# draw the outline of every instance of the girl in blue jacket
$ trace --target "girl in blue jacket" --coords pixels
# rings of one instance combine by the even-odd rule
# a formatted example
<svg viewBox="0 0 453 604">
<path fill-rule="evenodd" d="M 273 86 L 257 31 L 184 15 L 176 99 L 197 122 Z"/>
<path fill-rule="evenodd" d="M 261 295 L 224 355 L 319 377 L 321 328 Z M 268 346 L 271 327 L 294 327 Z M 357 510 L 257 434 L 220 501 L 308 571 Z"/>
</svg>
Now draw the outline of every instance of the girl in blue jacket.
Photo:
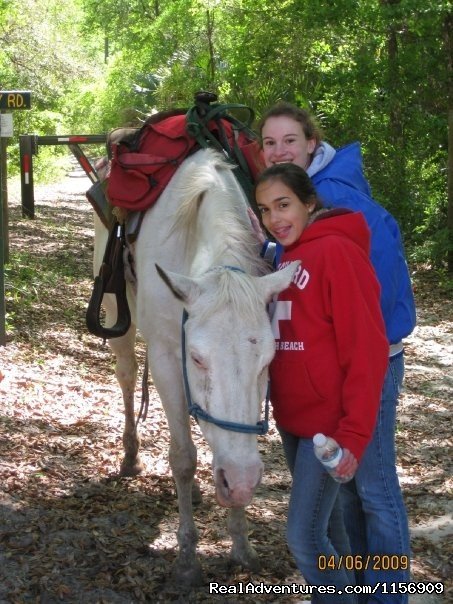
<svg viewBox="0 0 453 604">
<path fill-rule="evenodd" d="M 407 516 L 396 470 L 395 436 L 396 410 L 404 373 L 403 340 L 415 327 L 415 305 L 399 227 L 394 218 L 371 197 L 370 187 L 364 176 L 359 143 L 354 143 L 336 150 L 322 139 L 320 131 L 307 111 L 287 103 L 279 103 L 266 113 L 260 124 L 263 157 L 266 168 L 281 163 L 292 162 L 303 168 L 311 178 L 319 197 L 326 207 L 340 207 L 362 212 L 371 231 L 371 247 L 370 258 L 381 286 L 381 305 L 389 346 L 389 362 L 381 398 L 377 423 L 372 440 L 366 449 L 359 468 L 353 481 L 342 487 L 341 494 L 346 526 L 350 537 L 352 550 L 358 556 L 363 556 L 364 564 L 357 564 L 357 582 L 367 585 L 409 581 L 410 542 Z M 376 594 L 359 597 L 361 603 L 387 603 L 389 597 L 378 590 Z M 385 555 L 393 556 L 400 562 L 391 570 L 382 570 L 388 566 L 380 563 Z M 407 595 L 392 594 L 394 604 L 407 604 Z M 368 553 L 375 556 L 373 565 L 364 563 Z M 286 453 L 290 465 L 295 453 L 287 448 Z M 277 247 L 277 256 L 282 252 Z"/>
</svg>

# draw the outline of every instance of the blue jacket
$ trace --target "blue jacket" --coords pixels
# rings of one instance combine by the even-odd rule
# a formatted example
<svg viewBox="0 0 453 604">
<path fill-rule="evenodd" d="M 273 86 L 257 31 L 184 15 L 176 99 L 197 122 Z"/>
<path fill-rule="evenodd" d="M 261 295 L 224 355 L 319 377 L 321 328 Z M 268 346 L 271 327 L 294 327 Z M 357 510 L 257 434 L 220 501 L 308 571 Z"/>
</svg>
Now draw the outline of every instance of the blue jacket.
<svg viewBox="0 0 453 604">
<path fill-rule="evenodd" d="M 320 198 L 326 206 L 343 207 L 362 212 L 371 231 L 371 260 L 381 286 L 381 306 L 385 323 L 387 336 L 390 344 L 395 344 L 412 332 L 416 323 L 415 304 L 399 226 L 393 216 L 372 199 L 369 185 L 363 174 L 362 159 L 359 143 L 353 143 L 337 150 L 336 154 L 329 164 L 311 177 Z"/>
<path fill-rule="evenodd" d="M 396 344 L 411 333 L 416 323 L 415 304 L 399 226 L 393 216 L 372 199 L 370 187 L 363 174 L 362 159 L 359 143 L 353 143 L 337 150 L 329 162 L 313 174 L 309 173 L 321 200 L 326 207 L 342 207 L 362 212 L 371 231 L 371 249 L 370 258 L 381 286 L 381 307 L 386 328 L 386 333 L 390 344 Z M 278 245 L 277 254 L 277 262 L 282 250 Z"/>
</svg>

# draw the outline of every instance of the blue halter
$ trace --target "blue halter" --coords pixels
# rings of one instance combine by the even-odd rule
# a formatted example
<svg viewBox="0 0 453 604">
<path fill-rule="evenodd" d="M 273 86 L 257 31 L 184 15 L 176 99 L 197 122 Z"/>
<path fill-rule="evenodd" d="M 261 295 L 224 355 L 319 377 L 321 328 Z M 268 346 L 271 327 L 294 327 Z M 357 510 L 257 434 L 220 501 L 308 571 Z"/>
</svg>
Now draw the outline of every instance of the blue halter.
<svg viewBox="0 0 453 604">
<path fill-rule="evenodd" d="M 265 417 L 263 421 L 258 421 L 255 425 L 251 424 L 244 424 L 217 419 L 212 416 L 200 407 L 197 403 L 192 400 L 188 379 L 187 372 L 185 330 L 185 324 L 188 318 L 188 313 L 184 308 L 182 318 L 182 361 L 183 377 L 185 394 L 188 405 L 189 414 L 197 420 L 201 419 L 207 422 L 212 423 L 226 430 L 243 433 L 264 435 L 268 432 L 269 422 L 270 386 L 268 382 L 265 403 Z M 233 266 L 224 266 L 225 269 L 241 272 L 245 272 L 241 269 Z"/>
</svg>

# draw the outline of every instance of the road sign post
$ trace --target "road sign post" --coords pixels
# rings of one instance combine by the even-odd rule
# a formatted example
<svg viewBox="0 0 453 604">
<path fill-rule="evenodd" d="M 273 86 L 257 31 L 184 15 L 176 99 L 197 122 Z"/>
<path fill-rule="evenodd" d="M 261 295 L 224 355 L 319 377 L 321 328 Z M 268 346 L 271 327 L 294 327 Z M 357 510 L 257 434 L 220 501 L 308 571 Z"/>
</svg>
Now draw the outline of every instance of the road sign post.
<svg viewBox="0 0 453 604">
<path fill-rule="evenodd" d="M 4 263 L 5 265 L 5 250 L 8 247 L 6 241 L 8 230 L 5 220 L 4 204 L 6 189 L 6 185 L 4 189 L 4 168 L 6 164 L 6 145 L 3 138 L 0 138 L 0 346 L 6 345 L 6 319 L 5 296 Z"/>
<path fill-rule="evenodd" d="M 31 108 L 31 91 L 0 91 L 0 346 L 6 345 L 6 315 L 5 292 L 4 266 L 9 260 L 8 202 L 7 189 L 7 139 L 13 135 L 12 115 L 4 111 L 22 110 Z"/>
</svg>

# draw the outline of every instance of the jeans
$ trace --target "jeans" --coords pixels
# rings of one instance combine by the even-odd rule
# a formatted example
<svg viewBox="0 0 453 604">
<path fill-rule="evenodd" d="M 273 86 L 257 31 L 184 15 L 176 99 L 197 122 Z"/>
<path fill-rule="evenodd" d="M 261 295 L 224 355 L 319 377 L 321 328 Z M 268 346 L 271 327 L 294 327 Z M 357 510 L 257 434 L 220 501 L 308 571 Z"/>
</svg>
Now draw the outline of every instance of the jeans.
<svg viewBox="0 0 453 604">
<path fill-rule="evenodd" d="M 367 447 L 358 468 L 354 480 L 343 485 L 340 490 L 340 499 L 343 509 L 346 527 L 350 540 L 352 552 L 363 557 L 371 555 L 370 563 L 368 569 L 356 572 L 356 584 L 375 585 L 379 582 L 408 582 L 410 578 L 409 566 L 410 550 L 410 542 L 407 515 L 396 471 L 395 435 L 396 409 L 404 375 L 404 358 L 402 353 L 390 359 L 385 379 L 377 422 L 372 440 Z M 359 597 L 359 604 L 405 604 L 409 601 L 407 594 L 377 594 Z M 398 556 L 407 556 L 407 569 L 388 570 L 389 558 L 393 560 L 389 567 L 398 566 Z"/>
<path fill-rule="evenodd" d="M 344 585 L 354 585 L 354 575 L 343 568 L 338 570 L 326 567 L 325 561 L 337 562 L 340 555 L 350 555 L 349 541 L 345 529 L 341 508 L 338 504 L 338 496 L 340 484 L 333 480 L 314 455 L 312 439 L 299 438 L 280 430 L 287 462 L 293 478 L 289 506 L 287 526 L 287 539 L 288 545 L 300 571 L 309 585 L 335 586 L 343 594 L 322 594 L 314 591 L 311 597 L 312 604 L 334 603 L 339 604 L 356 604 L 357 600 L 355 595 L 344 594 Z"/>
</svg>

